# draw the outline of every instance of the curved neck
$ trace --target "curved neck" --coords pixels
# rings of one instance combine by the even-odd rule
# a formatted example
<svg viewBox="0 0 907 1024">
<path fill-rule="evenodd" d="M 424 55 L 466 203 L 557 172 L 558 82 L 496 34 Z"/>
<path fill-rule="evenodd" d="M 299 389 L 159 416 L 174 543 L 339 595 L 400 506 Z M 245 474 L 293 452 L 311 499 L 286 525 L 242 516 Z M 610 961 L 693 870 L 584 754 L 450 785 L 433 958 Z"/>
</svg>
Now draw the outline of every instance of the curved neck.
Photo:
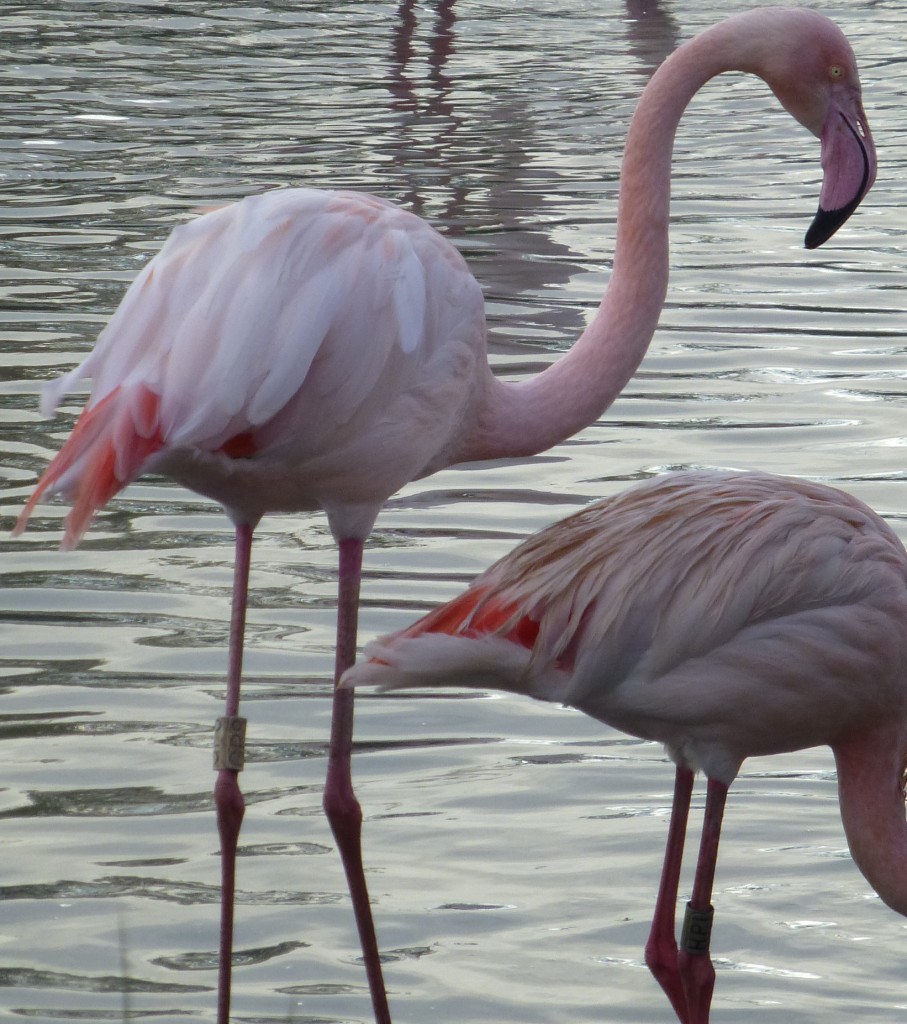
<svg viewBox="0 0 907 1024">
<path fill-rule="evenodd" d="M 689 101 L 709 79 L 727 70 L 756 70 L 744 34 L 741 42 L 740 23 L 746 15 L 725 21 L 684 44 L 661 65 L 644 90 L 629 129 L 622 166 L 616 240 L 611 278 L 595 317 L 569 352 L 537 376 L 525 381 L 505 384 L 489 375 L 479 406 L 475 431 L 458 453 L 458 461 L 532 454 L 552 446 L 597 419 L 614 400 L 639 366 L 654 334 L 667 291 L 671 161 L 676 128 Z"/>
<path fill-rule="evenodd" d="M 834 748 L 838 774 L 839 796 L 843 825 L 853 859 L 863 874 L 884 902 L 895 911 L 907 916 L 907 819 L 905 815 L 904 775 L 906 741 L 902 724 L 897 724 L 865 732 L 858 740 L 850 740 Z"/>
</svg>

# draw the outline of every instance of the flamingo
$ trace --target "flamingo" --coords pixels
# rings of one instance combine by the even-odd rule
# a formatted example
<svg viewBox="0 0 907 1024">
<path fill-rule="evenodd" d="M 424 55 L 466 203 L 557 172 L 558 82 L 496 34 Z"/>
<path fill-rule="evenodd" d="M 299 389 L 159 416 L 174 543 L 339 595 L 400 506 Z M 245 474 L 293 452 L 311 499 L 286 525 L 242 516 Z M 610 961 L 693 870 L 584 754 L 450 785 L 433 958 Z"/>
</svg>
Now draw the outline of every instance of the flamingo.
<svg viewBox="0 0 907 1024">
<path fill-rule="evenodd" d="M 835 755 L 843 825 L 854 862 L 887 905 L 907 916 L 907 828 L 904 787 L 907 748 L 907 552 L 886 522 L 854 497 L 828 486 L 764 473 L 690 471 L 664 474 L 590 506 L 534 535 L 477 578 L 465 592 L 401 631 L 365 646 L 365 660 L 345 672 L 340 686 L 495 688 L 576 707 L 592 717 L 639 737 L 663 742 L 676 767 L 672 813 L 646 961 L 683 1024 L 707 1024 L 715 976 L 709 953 L 711 894 L 727 792 L 745 758 L 829 744 Z M 679 948 L 675 938 L 675 905 L 695 771 L 708 779 L 700 850 Z"/>
<path fill-rule="evenodd" d="M 354 660 L 363 545 L 385 500 L 404 484 L 454 463 L 531 455 L 555 444 L 593 421 L 609 406 L 639 365 L 654 332 L 667 288 L 671 152 L 677 123 L 693 94 L 712 77 L 735 68 L 761 76 L 792 115 L 821 140 L 823 176 L 819 208 L 804 242 L 810 249 L 823 243 L 846 221 L 875 181 L 876 158 L 852 48 L 832 21 L 809 10 L 773 8 L 731 17 L 683 45 L 658 69 L 643 93 L 629 129 L 623 162 L 613 272 L 597 313 L 571 350 L 532 380 L 498 381 L 487 362 L 483 293 L 457 250 L 422 220 L 372 195 L 292 188 L 251 196 L 180 225 L 132 284 L 86 360 L 45 388 L 41 412 L 51 415 L 67 392 L 89 377 L 93 391 L 71 434 L 38 482 L 15 527 L 20 532 L 40 499 L 57 493 L 72 501 L 61 543 L 64 549 L 75 546 L 97 511 L 139 474 L 157 472 L 221 503 L 235 528 L 236 548 L 225 715 L 218 723 L 215 796 L 222 858 L 222 902 L 218 1023 L 229 1020 L 235 851 L 244 807 L 236 774 L 242 766 L 243 719 L 238 716 L 243 636 L 253 531 L 264 513 L 323 510 L 340 551 L 335 682 Z M 378 1024 L 390 1022 L 361 857 L 361 810 L 351 784 L 352 691 L 335 688 L 324 804 L 346 872 Z"/>
</svg>

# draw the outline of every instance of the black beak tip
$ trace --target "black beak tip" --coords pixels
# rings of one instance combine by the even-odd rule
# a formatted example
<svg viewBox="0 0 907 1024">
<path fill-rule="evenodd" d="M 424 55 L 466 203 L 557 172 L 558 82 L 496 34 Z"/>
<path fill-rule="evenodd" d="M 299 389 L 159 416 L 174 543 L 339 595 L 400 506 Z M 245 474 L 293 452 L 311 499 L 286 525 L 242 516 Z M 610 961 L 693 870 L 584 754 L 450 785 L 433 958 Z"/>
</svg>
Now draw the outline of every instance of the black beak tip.
<svg viewBox="0 0 907 1024">
<path fill-rule="evenodd" d="M 858 206 L 862 195 L 854 201 L 841 208 L 834 210 L 826 210 L 819 208 L 812 223 L 805 236 L 804 244 L 807 249 L 815 249 L 827 242 L 846 221 Z"/>
</svg>

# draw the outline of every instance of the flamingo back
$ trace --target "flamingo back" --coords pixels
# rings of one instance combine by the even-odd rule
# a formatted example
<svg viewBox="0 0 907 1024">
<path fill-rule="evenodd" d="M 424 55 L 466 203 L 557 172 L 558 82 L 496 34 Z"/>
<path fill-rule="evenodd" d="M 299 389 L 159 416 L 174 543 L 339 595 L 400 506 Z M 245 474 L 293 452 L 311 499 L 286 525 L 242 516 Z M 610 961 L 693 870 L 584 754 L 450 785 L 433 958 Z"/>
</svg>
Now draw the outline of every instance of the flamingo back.
<svg viewBox="0 0 907 1024">
<path fill-rule="evenodd" d="M 401 632 L 367 645 L 365 660 L 346 674 L 346 685 L 375 684 L 388 688 L 434 685 L 489 686 L 569 704 L 625 731 L 665 742 L 676 759 L 710 768 L 714 777 L 732 778 L 744 756 L 828 742 L 858 717 L 874 714 L 883 704 L 905 710 L 904 672 L 907 653 L 900 625 L 907 610 L 907 554 L 888 524 L 855 498 L 823 485 L 763 473 L 670 473 L 595 504 L 533 536 L 480 576 L 465 594 Z"/>
<path fill-rule="evenodd" d="M 223 503 L 236 517 L 254 521 L 266 511 L 308 509 L 349 502 L 378 504 L 440 454 L 473 397 L 466 382 L 486 356 L 482 292 L 456 249 L 418 218 L 382 200 L 363 194 L 294 189 L 265 193 L 207 213 L 175 229 L 159 253 L 136 278 L 85 362 L 47 387 L 41 409 L 48 415 L 83 378 L 93 380 L 86 415 L 45 475 L 19 524 L 21 529 L 39 495 L 58 492 L 75 498 L 80 510 L 67 525 L 66 543 L 75 543 L 95 510 L 143 470 L 156 469 Z M 110 449 L 116 450 L 116 472 L 106 473 L 103 484 L 83 480 L 110 463 Z"/>
</svg>

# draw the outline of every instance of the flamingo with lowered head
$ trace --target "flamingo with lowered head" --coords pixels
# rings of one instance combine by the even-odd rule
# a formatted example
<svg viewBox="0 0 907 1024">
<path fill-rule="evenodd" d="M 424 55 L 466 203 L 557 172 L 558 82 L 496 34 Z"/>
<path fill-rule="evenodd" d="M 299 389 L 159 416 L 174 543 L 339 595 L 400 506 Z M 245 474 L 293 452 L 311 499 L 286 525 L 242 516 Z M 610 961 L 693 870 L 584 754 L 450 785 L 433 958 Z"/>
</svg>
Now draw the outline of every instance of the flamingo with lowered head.
<svg viewBox="0 0 907 1024">
<path fill-rule="evenodd" d="M 16 525 L 20 532 L 42 496 L 58 493 L 73 501 L 62 546 L 75 546 L 96 511 L 139 474 L 158 471 L 223 504 L 236 529 L 236 556 L 224 735 L 215 794 L 223 864 L 218 1022 L 228 1020 L 235 850 L 244 806 L 236 775 L 241 766 L 239 700 L 245 610 L 253 530 L 264 513 L 324 509 L 340 551 L 336 678 L 354 661 L 362 548 L 384 501 L 405 483 L 457 462 L 529 455 L 561 441 L 602 414 L 632 375 L 651 341 L 666 292 L 671 158 L 675 129 L 690 98 L 709 78 L 734 68 L 761 76 L 792 115 L 821 139 L 824 175 L 817 215 L 805 238 L 807 247 L 820 246 L 849 217 L 875 180 L 876 159 L 853 52 L 842 32 L 825 16 L 803 9 L 769 8 L 729 18 L 681 46 L 652 77 L 633 116 L 623 160 L 613 272 L 597 314 L 570 351 L 534 379 L 502 383 L 488 367 L 482 292 L 457 250 L 420 219 L 370 195 L 288 188 L 250 197 L 179 226 L 132 284 L 86 361 L 47 387 L 41 407 L 48 414 L 84 378 L 93 379 L 92 394 L 69 439 L 44 473 Z M 336 688 L 324 804 L 347 872 L 378 1024 L 389 1018 L 361 859 L 361 811 L 350 778 L 353 693 Z"/>
<path fill-rule="evenodd" d="M 827 486 L 760 473 L 680 472 L 657 477 L 540 531 L 479 576 L 466 592 L 402 631 L 365 646 L 367 660 L 346 671 L 341 686 L 496 688 L 568 705 L 635 736 L 663 742 L 676 765 L 674 798 L 661 881 L 645 958 L 683 1024 L 707 1024 L 715 976 L 709 953 L 712 890 L 725 797 L 745 758 L 829 744 L 835 755 L 843 824 L 853 859 L 887 905 L 907 916 L 907 825 L 904 800 L 907 729 L 907 552 L 882 518 L 852 496 Z M 679 950 L 675 937 L 675 914 L 683 847 L 695 771 L 701 769 L 708 781 L 700 851 Z"/>
</svg>

